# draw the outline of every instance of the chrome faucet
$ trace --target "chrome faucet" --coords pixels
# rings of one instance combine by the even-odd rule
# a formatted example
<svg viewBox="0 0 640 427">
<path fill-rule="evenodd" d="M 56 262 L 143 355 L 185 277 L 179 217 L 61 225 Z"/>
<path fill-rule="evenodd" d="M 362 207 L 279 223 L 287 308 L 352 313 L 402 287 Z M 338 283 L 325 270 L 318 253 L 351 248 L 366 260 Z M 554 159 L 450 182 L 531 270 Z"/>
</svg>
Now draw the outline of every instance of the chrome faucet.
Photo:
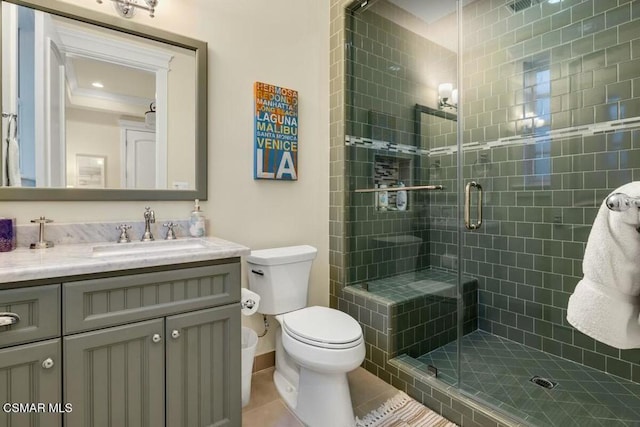
<svg viewBox="0 0 640 427">
<path fill-rule="evenodd" d="M 155 214 L 153 210 L 149 207 L 145 207 L 144 217 L 145 221 L 145 230 L 143 235 L 141 241 L 153 241 L 154 237 L 150 229 L 150 224 L 155 222 Z"/>
</svg>

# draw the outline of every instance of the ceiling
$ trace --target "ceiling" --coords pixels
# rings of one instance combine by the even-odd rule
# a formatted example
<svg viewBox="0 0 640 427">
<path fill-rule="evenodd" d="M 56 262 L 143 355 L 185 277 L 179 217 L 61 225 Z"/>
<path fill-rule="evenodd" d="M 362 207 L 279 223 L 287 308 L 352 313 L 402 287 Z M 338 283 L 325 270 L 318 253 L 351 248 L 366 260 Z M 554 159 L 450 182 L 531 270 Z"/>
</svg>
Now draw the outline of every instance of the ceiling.
<svg viewBox="0 0 640 427">
<path fill-rule="evenodd" d="M 135 97 L 153 100 L 155 97 L 155 74 L 149 71 L 142 70 L 88 58 L 79 57 L 75 57 L 71 59 L 77 81 L 77 87 L 81 89 L 94 91 L 97 90 L 91 84 L 98 81 L 104 85 L 103 92 L 122 97 Z"/>
<path fill-rule="evenodd" d="M 405 28 L 454 52 L 457 52 L 457 0 L 381 0 L 372 3 L 371 10 Z M 464 6 L 478 0 L 463 0 Z"/>
<path fill-rule="evenodd" d="M 456 11 L 456 0 L 387 0 L 390 2 L 424 21 L 425 23 L 430 24 Z M 470 0 L 466 0 L 465 4 L 470 3 Z"/>
</svg>

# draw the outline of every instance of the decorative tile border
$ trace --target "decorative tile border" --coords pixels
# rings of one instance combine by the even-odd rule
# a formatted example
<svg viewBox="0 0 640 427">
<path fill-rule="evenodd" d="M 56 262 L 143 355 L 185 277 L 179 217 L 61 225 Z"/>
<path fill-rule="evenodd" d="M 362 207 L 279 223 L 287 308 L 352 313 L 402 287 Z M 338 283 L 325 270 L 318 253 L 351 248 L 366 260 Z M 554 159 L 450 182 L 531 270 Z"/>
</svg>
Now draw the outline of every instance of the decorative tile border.
<svg viewBox="0 0 640 427">
<path fill-rule="evenodd" d="M 382 150 L 392 152 L 415 155 L 419 154 L 421 155 L 428 154 L 428 150 L 421 150 L 414 146 L 368 138 L 345 135 L 345 146 L 354 146 L 377 150 Z"/>
<path fill-rule="evenodd" d="M 602 122 L 589 125 L 572 127 L 556 130 L 552 130 L 536 135 L 523 135 L 498 139 L 493 141 L 483 142 L 471 142 L 463 144 L 463 151 L 481 150 L 518 145 L 529 145 L 552 139 L 559 140 L 581 136 L 587 136 L 611 133 L 626 130 L 633 130 L 640 129 L 640 116 L 628 119 Z M 450 155 L 458 151 L 457 146 L 451 146 L 428 149 L 423 149 L 413 146 L 375 139 L 345 135 L 345 146 L 355 146 L 370 149 L 424 156 Z"/>
</svg>

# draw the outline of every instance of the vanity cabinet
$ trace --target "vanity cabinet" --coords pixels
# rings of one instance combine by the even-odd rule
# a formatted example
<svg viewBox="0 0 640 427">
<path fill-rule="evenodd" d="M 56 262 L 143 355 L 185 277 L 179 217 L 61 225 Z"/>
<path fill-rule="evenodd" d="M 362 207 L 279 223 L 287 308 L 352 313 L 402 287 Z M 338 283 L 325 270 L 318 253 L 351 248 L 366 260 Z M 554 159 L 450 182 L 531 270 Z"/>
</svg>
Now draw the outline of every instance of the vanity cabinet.
<svg viewBox="0 0 640 427">
<path fill-rule="evenodd" d="M 37 407 L 28 413 L 20 408 L 4 408 L 0 412 L 0 426 L 20 427 L 24 426 L 57 427 L 61 426 L 61 406 L 49 408 L 49 403 L 55 404 L 62 402 L 61 383 L 61 352 L 60 339 L 52 339 L 32 344 L 28 344 L 0 349 L 0 405 L 19 403 L 42 403 L 47 405 L 46 412 L 40 412 Z"/>
<path fill-rule="evenodd" d="M 6 390 L 0 386 L 0 401 L 70 403 L 73 411 L 62 414 L 47 414 L 38 420 L 21 418 L 21 423 L 8 423 L 7 415 L 0 411 L 0 426 L 55 426 L 78 427 L 109 426 L 172 427 L 241 426 L 240 371 L 241 367 L 240 276 L 239 259 L 235 259 L 136 270 L 134 274 L 103 274 L 85 277 L 81 280 L 66 279 L 59 285 L 33 287 L 0 291 L 0 310 L 6 296 L 18 291 L 36 297 L 47 290 L 47 303 L 62 322 L 54 321 L 55 328 L 37 336 L 45 338 L 56 337 L 33 344 L 9 345 L 0 349 L 0 384 L 10 380 L 10 396 L 3 396 Z M 56 362 L 46 370 L 41 365 L 47 357 Z"/>
<path fill-rule="evenodd" d="M 169 427 L 206 426 L 239 426 L 239 397 L 240 353 L 233 345 L 241 326 L 238 307 L 234 305 L 186 313 L 170 317 L 88 332 L 65 337 L 65 402 L 73 402 L 74 410 L 66 416 L 66 427 L 78 427 L 103 425 L 153 427 L 165 425 Z M 166 425 L 164 406 L 166 397 Z"/>
<path fill-rule="evenodd" d="M 239 397 L 241 393 L 239 380 L 241 371 L 240 336 L 241 323 L 239 309 L 226 306 L 172 316 L 166 319 L 166 353 L 167 427 L 206 426 L 237 426 L 241 425 L 240 414 L 241 410 Z"/>
<path fill-rule="evenodd" d="M 142 322 L 64 337 L 64 355 L 65 373 L 64 377 L 65 401 L 73 404 L 73 411 L 65 416 L 65 426 L 70 427 L 101 426 L 127 426 L 152 427 L 164 425 L 164 372 L 165 368 L 164 345 L 160 337 L 163 331 L 163 318 Z"/>
<path fill-rule="evenodd" d="M 0 291 L 0 313 L 7 313 L 9 317 L 15 317 L 16 323 L 9 326 L 0 326 L 0 405 L 26 403 L 46 403 L 46 411 L 40 411 L 41 407 L 30 407 L 28 412 L 22 407 L 9 407 L 0 409 L 0 427 L 9 426 L 39 426 L 46 427 L 63 425 L 59 406 L 48 407 L 49 402 L 56 404 L 62 402 L 61 374 L 62 370 L 60 330 L 60 285 L 48 285 L 46 286 L 12 289 Z M 26 344 L 35 341 L 39 342 Z"/>
</svg>

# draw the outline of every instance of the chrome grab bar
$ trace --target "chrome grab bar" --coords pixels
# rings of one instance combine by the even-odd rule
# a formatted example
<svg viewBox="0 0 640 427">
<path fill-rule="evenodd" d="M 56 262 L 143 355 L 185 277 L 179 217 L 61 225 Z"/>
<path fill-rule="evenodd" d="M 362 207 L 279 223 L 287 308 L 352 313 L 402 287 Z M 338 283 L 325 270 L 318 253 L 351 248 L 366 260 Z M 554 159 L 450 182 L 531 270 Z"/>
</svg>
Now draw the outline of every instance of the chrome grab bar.
<svg viewBox="0 0 640 427">
<path fill-rule="evenodd" d="M 15 324 L 20 321 L 20 318 L 18 314 L 9 312 L 0 312 L 0 326 L 9 326 Z"/>
<path fill-rule="evenodd" d="M 464 217 L 465 227 L 470 230 L 475 230 L 479 228 L 482 224 L 482 207 L 483 193 L 482 186 L 478 183 L 474 181 L 470 181 L 465 187 L 465 196 Z M 471 187 L 476 187 L 478 190 L 478 203 L 477 212 L 478 214 L 477 223 L 472 223 L 470 217 L 471 191 Z"/>
<path fill-rule="evenodd" d="M 445 186 L 439 185 L 425 185 L 421 186 L 397 187 L 380 188 L 368 189 L 359 189 L 353 190 L 357 193 L 379 192 L 390 191 L 398 191 L 405 190 L 403 191 L 422 190 L 443 190 Z"/>
</svg>

